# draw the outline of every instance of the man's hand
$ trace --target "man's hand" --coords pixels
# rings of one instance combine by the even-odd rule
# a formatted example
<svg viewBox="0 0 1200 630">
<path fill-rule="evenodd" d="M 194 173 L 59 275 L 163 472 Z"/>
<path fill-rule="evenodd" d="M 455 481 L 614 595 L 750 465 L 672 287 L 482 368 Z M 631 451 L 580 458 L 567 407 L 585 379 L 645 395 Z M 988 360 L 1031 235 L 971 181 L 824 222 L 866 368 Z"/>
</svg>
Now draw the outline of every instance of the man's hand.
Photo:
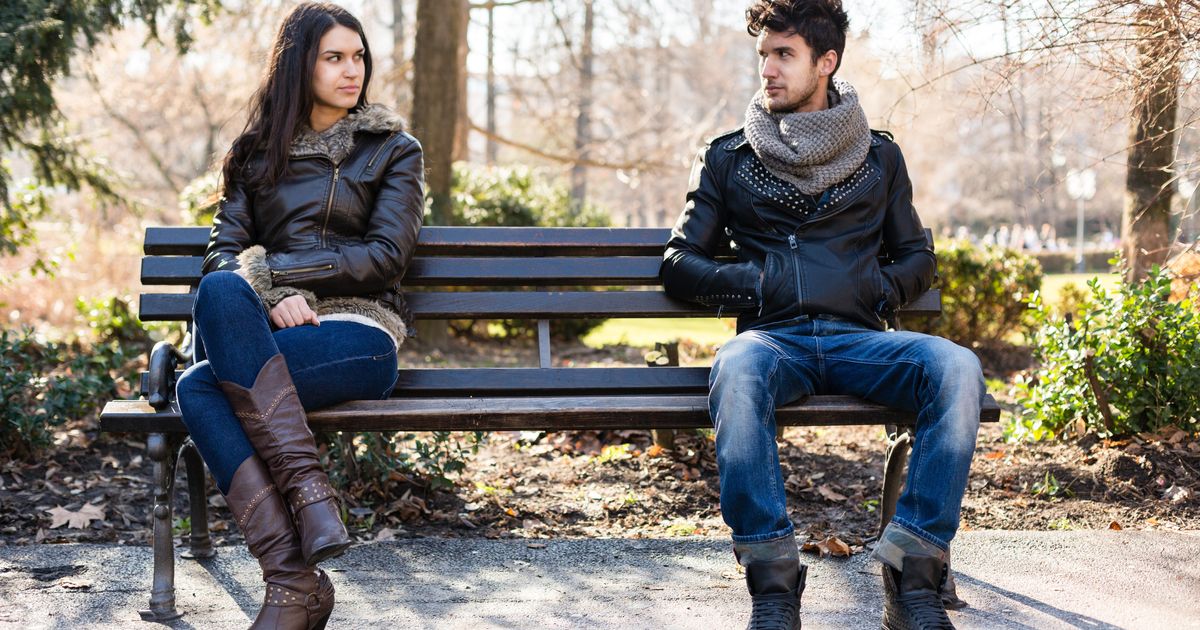
<svg viewBox="0 0 1200 630">
<path fill-rule="evenodd" d="M 308 323 L 319 326 L 317 315 L 308 305 L 304 297 L 300 295 L 294 295 L 281 300 L 270 312 L 270 319 L 277 328 L 286 328 L 298 326 Z"/>
</svg>

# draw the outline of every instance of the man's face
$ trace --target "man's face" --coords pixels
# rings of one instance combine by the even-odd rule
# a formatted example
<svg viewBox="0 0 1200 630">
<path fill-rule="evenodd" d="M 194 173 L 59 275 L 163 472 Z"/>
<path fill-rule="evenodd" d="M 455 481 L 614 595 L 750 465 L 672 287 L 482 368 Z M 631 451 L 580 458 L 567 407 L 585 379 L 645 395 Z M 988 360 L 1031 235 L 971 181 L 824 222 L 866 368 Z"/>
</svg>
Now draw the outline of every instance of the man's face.
<svg viewBox="0 0 1200 630">
<path fill-rule="evenodd" d="M 764 29 L 758 36 L 756 45 L 759 58 L 759 70 L 764 98 L 763 102 L 767 110 L 774 113 L 784 113 L 798 111 L 813 111 L 827 107 L 825 95 L 830 75 L 836 63 L 837 54 L 829 50 L 814 63 L 811 49 L 803 37 L 793 32 L 778 32 Z"/>
</svg>

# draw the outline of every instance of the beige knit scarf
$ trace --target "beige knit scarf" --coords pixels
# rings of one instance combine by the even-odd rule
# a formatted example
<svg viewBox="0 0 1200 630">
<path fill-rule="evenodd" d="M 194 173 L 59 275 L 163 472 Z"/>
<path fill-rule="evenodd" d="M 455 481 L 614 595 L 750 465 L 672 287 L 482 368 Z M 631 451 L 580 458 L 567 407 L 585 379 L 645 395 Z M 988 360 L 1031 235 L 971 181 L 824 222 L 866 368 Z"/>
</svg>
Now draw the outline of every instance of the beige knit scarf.
<svg viewBox="0 0 1200 630">
<path fill-rule="evenodd" d="M 763 104 L 760 90 L 751 101 L 745 113 L 745 134 L 757 157 L 771 173 L 795 186 L 805 194 L 815 195 L 840 182 L 857 170 L 866 158 L 870 145 L 870 131 L 866 116 L 859 103 L 856 91 L 849 83 L 835 77 L 829 91 L 829 109 L 813 112 L 770 113 Z"/>
</svg>

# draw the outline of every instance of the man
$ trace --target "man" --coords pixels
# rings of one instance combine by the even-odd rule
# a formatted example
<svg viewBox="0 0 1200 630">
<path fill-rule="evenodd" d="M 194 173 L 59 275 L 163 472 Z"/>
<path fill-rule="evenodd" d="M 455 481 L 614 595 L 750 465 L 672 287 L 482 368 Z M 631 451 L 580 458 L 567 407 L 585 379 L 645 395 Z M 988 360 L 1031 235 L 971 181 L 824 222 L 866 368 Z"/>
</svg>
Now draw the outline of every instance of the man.
<svg viewBox="0 0 1200 630">
<path fill-rule="evenodd" d="M 849 394 L 919 414 L 905 492 L 873 555 L 883 563 L 884 628 L 952 628 L 939 595 L 948 546 L 956 531 L 985 391 L 979 362 L 970 351 L 935 336 L 884 330 L 895 310 L 930 288 L 936 260 L 911 202 L 911 185 L 900 150 L 887 134 L 872 132 L 852 86 L 834 77 L 842 57 L 849 22 L 839 0 L 755 0 L 747 12 L 747 32 L 756 37 L 762 88 L 747 107 L 744 127 L 715 139 L 700 153 L 692 172 L 687 201 L 667 246 L 661 273 L 668 294 L 738 313 L 738 335 L 719 350 L 710 377 L 710 413 L 715 426 L 723 518 L 732 529 L 735 557 L 744 568 L 753 603 L 750 628 L 800 628 L 799 609 L 807 569 L 799 562 L 776 446 L 775 408 L 811 394 Z M 738 262 L 714 261 L 722 242 L 732 237 Z M 889 263 L 881 265 L 876 256 L 887 251 Z"/>
</svg>

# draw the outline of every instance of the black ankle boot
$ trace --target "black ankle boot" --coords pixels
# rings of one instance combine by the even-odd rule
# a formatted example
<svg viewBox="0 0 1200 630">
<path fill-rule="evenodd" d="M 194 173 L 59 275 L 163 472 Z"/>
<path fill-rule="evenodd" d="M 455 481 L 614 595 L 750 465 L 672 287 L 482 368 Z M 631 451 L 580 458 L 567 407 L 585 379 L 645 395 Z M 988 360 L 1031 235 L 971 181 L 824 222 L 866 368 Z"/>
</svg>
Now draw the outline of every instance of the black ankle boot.
<svg viewBox="0 0 1200 630">
<path fill-rule="evenodd" d="M 944 564 L 936 558 L 929 557 L 907 556 L 903 560 L 903 571 L 897 571 L 885 563 L 882 569 L 885 597 L 883 623 L 884 630 L 954 630 L 946 611 L 940 590 L 943 579 Z"/>
<path fill-rule="evenodd" d="M 807 567 L 798 563 L 793 557 L 764 562 L 753 562 L 746 565 L 746 579 L 748 588 L 752 598 L 752 615 L 746 630 L 799 630 L 801 626 L 800 610 L 802 594 L 805 586 Z"/>
</svg>

